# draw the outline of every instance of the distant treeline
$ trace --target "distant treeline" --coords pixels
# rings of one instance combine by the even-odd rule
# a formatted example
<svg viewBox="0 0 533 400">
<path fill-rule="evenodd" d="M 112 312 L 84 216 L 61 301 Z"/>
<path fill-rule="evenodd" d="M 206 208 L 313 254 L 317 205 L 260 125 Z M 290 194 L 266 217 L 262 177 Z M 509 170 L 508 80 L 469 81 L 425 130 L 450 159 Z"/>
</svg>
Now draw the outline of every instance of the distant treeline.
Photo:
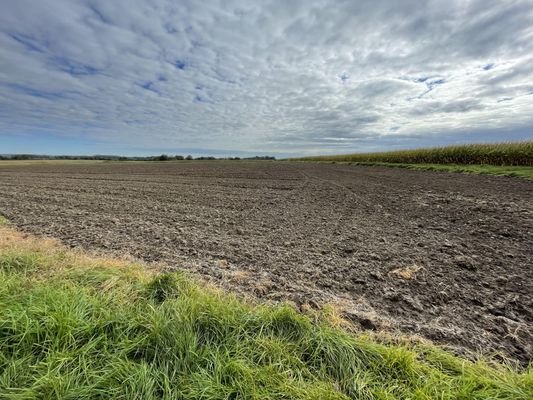
<svg viewBox="0 0 533 400">
<path fill-rule="evenodd" d="M 340 155 L 316 156 L 304 157 L 292 160 L 309 161 L 347 162 L 362 163 L 371 163 L 375 162 L 388 163 L 423 164 L 448 164 L 477 165 L 516 166 L 533 166 L 533 141 L 516 142 L 489 144 L 472 144 L 420 149 L 393 151 L 389 152 L 363 153 Z"/>
<path fill-rule="evenodd" d="M 56 156 L 29 154 L 14 154 L 10 155 L 0 155 L 0 160 L 92 160 L 115 161 L 160 161 L 183 160 L 275 160 L 276 158 L 272 156 L 237 157 L 222 157 L 206 156 L 194 157 L 190 155 L 185 156 L 179 155 L 169 155 L 163 154 L 155 156 L 134 156 L 130 157 L 113 155 L 99 155 L 83 156 L 61 155 Z"/>
</svg>

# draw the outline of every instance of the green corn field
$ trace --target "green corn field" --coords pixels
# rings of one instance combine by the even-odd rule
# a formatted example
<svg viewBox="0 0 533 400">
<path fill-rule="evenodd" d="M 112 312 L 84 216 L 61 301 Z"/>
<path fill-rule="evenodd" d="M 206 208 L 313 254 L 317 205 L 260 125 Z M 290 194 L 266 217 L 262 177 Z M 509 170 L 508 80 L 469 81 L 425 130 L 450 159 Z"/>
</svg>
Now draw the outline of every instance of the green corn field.
<svg viewBox="0 0 533 400">
<path fill-rule="evenodd" d="M 533 141 L 525 141 L 521 142 L 515 142 L 491 144 L 471 144 L 397 151 L 323 156 L 306 157 L 295 159 L 301 161 L 328 161 L 351 162 L 373 162 L 416 164 L 422 163 L 429 164 L 495 165 L 500 166 L 533 166 Z"/>
</svg>

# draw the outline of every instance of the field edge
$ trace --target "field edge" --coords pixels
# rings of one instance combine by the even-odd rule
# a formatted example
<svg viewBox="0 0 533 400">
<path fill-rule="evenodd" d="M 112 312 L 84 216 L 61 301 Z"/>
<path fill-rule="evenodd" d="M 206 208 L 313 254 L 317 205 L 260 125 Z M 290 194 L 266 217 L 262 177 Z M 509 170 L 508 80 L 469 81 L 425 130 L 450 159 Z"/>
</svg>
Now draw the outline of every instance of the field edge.
<svg viewBox="0 0 533 400">
<path fill-rule="evenodd" d="M 533 179 L 533 167 L 527 166 L 504 166 L 482 165 L 454 164 L 419 164 L 397 163 L 375 162 L 330 161 L 322 161 L 309 160 L 305 161 L 287 161 L 290 162 L 297 162 L 335 164 L 359 166 L 378 167 L 394 168 L 429 171 L 452 173 L 459 173 L 485 175 L 511 177 L 515 177 L 525 179 Z"/>
<path fill-rule="evenodd" d="M 481 358 L 474 362 L 454 356 L 432 345 L 406 341 L 382 340 L 365 334 L 348 333 L 339 328 L 339 317 L 331 310 L 304 315 L 287 305 L 265 305 L 248 302 L 212 287 L 200 287 L 193 279 L 182 273 L 167 273 L 128 261 L 93 257 L 85 253 L 67 249 L 54 239 L 34 237 L 16 230 L 0 222 L 0 355 L 0 389 L 11 399 L 21 395 L 82 397 L 93 395 L 158 398 L 155 393 L 173 396 L 179 391 L 184 398 L 220 398 L 221 394 L 257 398 L 388 398 L 486 398 L 490 397 L 524 399 L 533 397 L 533 367 L 520 370 L 517 365 Z"/>
</svg>

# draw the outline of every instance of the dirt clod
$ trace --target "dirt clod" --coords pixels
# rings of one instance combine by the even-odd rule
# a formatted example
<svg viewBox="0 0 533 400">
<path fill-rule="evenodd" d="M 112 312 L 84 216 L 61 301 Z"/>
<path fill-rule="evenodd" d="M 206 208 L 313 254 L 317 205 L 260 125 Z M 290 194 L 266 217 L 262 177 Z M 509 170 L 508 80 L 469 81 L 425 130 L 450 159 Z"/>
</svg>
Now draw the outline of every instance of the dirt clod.
<svg viewBox="0 0 533 400">
<path fill-rule="evenodd" d="M 456 265 L 462 268 L 473 271 L 476 270 L 476 266 L 471 258 L 467 257 L 463 255 L 459 255 L 454 257 L 454 261 Z"/>
</svg>

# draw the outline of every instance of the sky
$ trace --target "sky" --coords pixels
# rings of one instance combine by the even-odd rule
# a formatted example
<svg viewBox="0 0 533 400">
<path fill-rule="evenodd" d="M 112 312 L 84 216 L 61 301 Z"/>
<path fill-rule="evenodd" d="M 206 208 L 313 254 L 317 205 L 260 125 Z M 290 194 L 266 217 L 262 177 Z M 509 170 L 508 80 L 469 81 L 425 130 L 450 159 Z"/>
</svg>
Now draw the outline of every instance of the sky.
<svg viewBox="0 0 533 400">
<path fill-rule="evenodd" d="M 269 155 L 285 156 L 389 150 L 473 142 L 533 139 L 533 0 L 427 0 L 284 0 L 280 1 L 222 0 L 112 0 L 0 0 L 0 153 L 147 155 L 151 154 L 236 155 Z"/>
</svg>

